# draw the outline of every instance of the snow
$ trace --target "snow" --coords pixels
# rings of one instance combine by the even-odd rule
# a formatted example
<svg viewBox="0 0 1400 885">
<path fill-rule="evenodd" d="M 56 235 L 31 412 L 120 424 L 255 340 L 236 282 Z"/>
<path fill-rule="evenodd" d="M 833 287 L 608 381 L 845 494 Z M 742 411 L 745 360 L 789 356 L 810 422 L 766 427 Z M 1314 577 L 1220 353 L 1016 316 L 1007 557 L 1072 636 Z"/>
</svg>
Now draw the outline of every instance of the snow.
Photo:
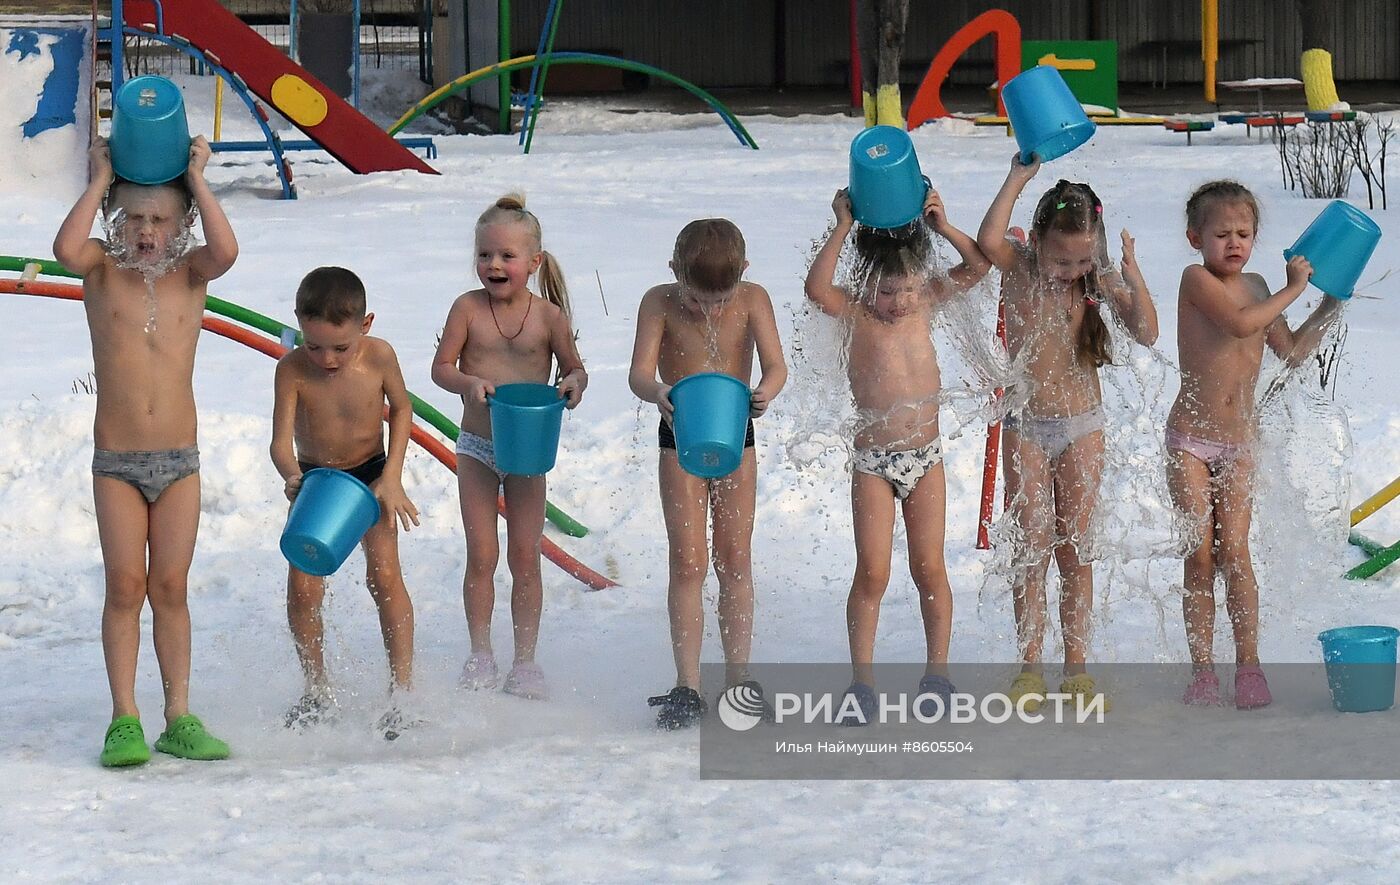
<svg viewBox="0 0 1400 885">
<path fill-rule="evenodd" d="M 638 300 L 649 285 L 665 280 L 675 233 L 692 218 L 723 214 L 746 233 L 752 278 L 770 289 L 789 346 L 803 305 L 801 282 L 813 238 L 823 235 L 858 121 L 849 117 L 744 118 L 762 150 L 745 150 L 713 114 L 612 113 L 598 100 L 548 104 L 529 157 L 508 137 L 438 136 L 440 177 L 404 172 L 358 177 L 315 152 L 293 156 L 300 200 L 276 201 L 276 179 L 262 154 L 217 155 L 208 175 L 240 239 L 241 259 L 211 292 L 287 321 L 299 278 L 316 264 L 345 264 L 366 280 L 377 333 L 395 345 L 410 388 L 453 417 L 455 402 L 428 379 L 435 338 L 454 295 L 475 284 L 470 257 L 473 220 L 499 193 L 523 189 L 567 275 L 592 386 L 567 423 L 549 497 L 593 529 L 586 539 L 553 538 L 623 586 L 593 594 L 547 563 L 540 659 L 555 691 L 548 704 L 458 691 L 454 681 L 468 650 L 460 593 L 464 549 L 453 480 L 423 452 L 410 452 L 404 480 L 424 523 L 400 542 L 417 616 L 417 699 L 429 725 L 390 745 L 372 733 L 388 676 L 358 553 L 333 581 L 326 617 L 333 678 L 345 694 L 341 725 L 307 735 L 287 734 L 278 721 L 301 687 L 283 611 L 285 565 L 275 546 L 286 506 L 267 454 L 273 361 L 208 335 L 196 363 L 205 503 L 189 593 L 194 626 L 193 709 L 234 748 L 228 763 L 193 764 L 161 756 L 136 771 L 103 771 L 95 761 L 109 705 L 98 633 L 103 584 L 89 481 L 93 397 L 74 386 L 92 367 L 80 308 L 42 298 L 0 297 L 5 372 L 0 379 L 0 702 L 11 728 L 0 770 L 0 875 L 7 881 L 128 880 L 189 869 L 215 880 L 866 881 L 984 880 L 1120 881 L 1138 870 L 1158 880 L 1229 882 L 1368 878 L 1400 867 L 1400 803 L 1388 782 L 1160 781 L 700 782 L 695 734 L 657 734 L 643 699 L 670 686 L 673 672 L 666 623 L 666 548 L 656 488 L 653 412 L 633 399 L 625 384 Z M 1200 182 L 1227 175 L 1247 183 L 1262 200 L 1263 226 L 1250 268 L 1282 286 L 1282 253 L 1323 206 L 1281 189 L 1275 147 L 1224 127 L 1187 145 L 1161 129 L 1115 126 L 1042 172 L 1030 191 L 1063 177 L 1093 182 L 1111 229 L 1130 228 L 1162 318 L 1161 367 L 1175 361 L 1175 282 L 1193 256 L 1183 236 L 1185 199 Z M 841 383 L 832 368 L 792 359 L 793 389 L 759 424 L 755 661 L 845 661 L 844 602 L 852 565 L 847 480 L 839 458 L 827 455 L 800 469 L 783 444 L 803 422 L 798 391 Z M 1400 418 L 1387 394 L 1400 367 L 1393 334 L 1400 312 L 1388 274 L 1400 263 L 1400 221 L 1375 211 L 1385 236 L 1345 316 L 1350 328 L 1336 399 L 1349 419 L 1353 451 L 1340 484 L 1319 484 L 1307 453 L 1338 444 L 1321 425 L 1284 438 L 1277 464 L 1315 500 L 1351 485 L 1353 505 L 1400 473 Z M 1400 568 L 1355 585 L 1336 577 L 1360 557 L 1337 539 L 1346 528 L 1290 535 L 1275 527 L 1280 508 L 1259 509 L 1264 660 L 1316 661 L 1318 630 L 1353 623 L 1400 623 Z M 1009 603 L 981 590 L 989 555 L 973 549 L 984 434 L 973 424 L 954 437 L 948 416 L 948 563 L 955 594 L 953 660 L 1006 661 L 1015 655 Z M 1176 560 L 1158 559 L 1124 569 L 1097 631 L 1094 661 L 1184 661 Z M 957 225 L 974 231 L 1015 151 L 1001 130 L 939 124 L 913 133 L 920 157 Z M 6 254 L 44 256 L 85 175 L 82 157 L 4 141 L 3 154 L 39 171 L 3 180 Z M 923 639 L 900 536 L 877 649 L 881 661 L 920 661 Z M 148 640 L 137 676 L 149 738 L 158 730 L 160 690 Z M 397 118 L 413 89 L 390 78 L 366 89 L 376 120 Z M 213 80 L 183 79 L 192 128 L 210 128 Z M 5 68 L 0 108 L 20 115 L 33 77 Z M 501 563 L 495 632 L 499 654 L 510 650 L 508 578 Z M 1362 527 L 1382 541 L 1400 538 L 1400 506 L 1388 507 Z M 225 138 L 258 137 L 236 103 L 224 123 Z M 1320 297 L 1314 289 L 1288 312 L 1295 326 Z M 1169 404 L 1175 385 L 1167 374 L 1148 418 Z M 943 349 L 947 383 L 958 377 L 958 355 Z M 1161 427 L 1146 419 L 1128 430 L 1154 440 Z M 705 659 L 720 656 L 711 617 Z"/>
</svg>

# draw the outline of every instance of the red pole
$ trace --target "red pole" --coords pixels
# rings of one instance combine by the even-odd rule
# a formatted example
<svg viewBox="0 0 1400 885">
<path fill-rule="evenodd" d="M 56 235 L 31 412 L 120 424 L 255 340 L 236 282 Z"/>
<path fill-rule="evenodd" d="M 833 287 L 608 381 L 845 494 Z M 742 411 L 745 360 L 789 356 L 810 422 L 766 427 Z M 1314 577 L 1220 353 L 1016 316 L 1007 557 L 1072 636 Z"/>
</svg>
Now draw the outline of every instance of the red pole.
<svg viewBox="0 0 1400 885">
<path fill-rule="evenodd" d="M 857 4 L 864 0 L 850 0 L 849 8 L 850 66 L 850 70 L 851 108 L 856 109 L 862 109 L 863 105 L 861 68 L 862 62 L 859 48 L 857 18 Z"/>
<path fill-rule="evenodd" d="M 989 529 L 993 515 L 1001 429 L 1001 423 L 988 424 L 980 511 L 975 549 L 985 550 L 990 548 Z M 996 335 L 1004 349 L 1006 345 L 1004 301 L 998 304 Z M 997 388 L 994 392 L 995 399 L 999 402 L 1004 392 L 1003 388 Z"/>
</svg>

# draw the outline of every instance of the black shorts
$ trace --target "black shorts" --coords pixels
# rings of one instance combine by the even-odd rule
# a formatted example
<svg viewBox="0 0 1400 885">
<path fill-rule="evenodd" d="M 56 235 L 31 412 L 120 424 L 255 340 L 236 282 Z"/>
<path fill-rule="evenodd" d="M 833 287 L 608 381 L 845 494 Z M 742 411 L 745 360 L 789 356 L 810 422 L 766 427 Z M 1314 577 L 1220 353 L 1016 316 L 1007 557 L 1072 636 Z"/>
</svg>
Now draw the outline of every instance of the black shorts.
<svg viewBox="0 0 1400 885">
<path fill-rule="evenodd" d="M 366 485 L 370 485 L 382 476 L 387 460 L 385 453 L 381 452 L 358 466 L 347 468 L 331 468 L 335 469 L 341 469 Z M 324 466 L 305 462 L 297 461 L 300 467 L 304 473 Z"/>
<path fill-rule="evenodd" d="M 677 449 L 673 430 L 667 419 L 661 418 L 658 429 L 658 443 L 660 448 L 667 449 Z M 751 417 L 747 423 L 744 445 L 745 448 L 753 448 L 755 443 L 753 419 Z"/>
</svg>

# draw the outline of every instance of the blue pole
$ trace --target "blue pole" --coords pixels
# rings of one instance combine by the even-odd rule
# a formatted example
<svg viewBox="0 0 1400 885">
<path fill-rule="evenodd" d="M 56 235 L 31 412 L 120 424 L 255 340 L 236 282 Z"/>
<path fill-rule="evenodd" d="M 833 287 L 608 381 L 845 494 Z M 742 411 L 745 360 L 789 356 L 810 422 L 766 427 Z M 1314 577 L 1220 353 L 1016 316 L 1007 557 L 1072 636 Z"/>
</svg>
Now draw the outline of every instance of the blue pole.
<svg viewBox="0 0 1400 885">
<path fill-rule="evenodd" d="M 123 35 L 123 0 L 111 0 L 111 16 L 109 32 L 109 40 L 111 47 L 111 64 L 112 68 L 111 85 L 114 104 L 116 94 L 120 89 L 124 79 Z"/>
<path fill-rule="evenodd" d="M 353 72 L 352 77 L 352 104 L 358 110 L 360 95 L 361 64 L 360 53 L 361 0 L 355 0 L 353 8 L 352 41 Z"/>
<path fill-rule="evenodd" d="M 298 0 L 290 0 L 289 25 L 289 37 L 288 54 L 291 59 L 299 64 L 298 51 L 297 29 L 298 23 Z"/>
<path fill-rule="evenodd" d="M 541 66 L 533 66 L 530 82 L 526 97 L 518 143 L 523 146 L 526 141 L 527 130 L 533 107 L 539 98 L 536 94 L 537 85 L 540 77 Z M 543 24 L 536 54 L 536 59 L 544 59 L 548 37 L 560 0 L 551 0 Z"/>
</svg>

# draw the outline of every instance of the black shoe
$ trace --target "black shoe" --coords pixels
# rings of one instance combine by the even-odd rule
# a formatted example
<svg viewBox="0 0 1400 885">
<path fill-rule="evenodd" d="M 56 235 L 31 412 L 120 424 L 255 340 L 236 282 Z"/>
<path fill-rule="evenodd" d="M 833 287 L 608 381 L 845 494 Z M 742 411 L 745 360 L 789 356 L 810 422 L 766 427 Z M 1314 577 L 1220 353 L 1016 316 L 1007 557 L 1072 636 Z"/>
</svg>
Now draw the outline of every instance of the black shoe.
<svg viewBox="0 0 1400 885">
<path fill-rule="evenodd" d="M 763 688 L 756 680 L 747 679 L 729 688 L 716 699 L 716 706 L 726 695 L 730 695 L 730 704 L 739 712 L 758 715 L 763 724 L 773 724 L 777 720 L 774 708 L 764 695 Z"/>
<path fill-rule="evenodd" d="M 424 720 L 416 718 L 396 707 L 391 707 L 377 722 L 375 727 L 378 732 L 382 734 L 386 741 L 393 741 L 399 738 L 405 731 L 425 725 Z"/>
<path fill-rule="evenodd" d="M 657 727 L 663 730 L 677 730 L 692 726 L 699 722 L 707 712 L 708 707 L 705 701 L 694 688 L 677 686 L 665 695 L 655 696 L 648 698 L 647 705 L 661 707 L 656 720 Z"/>
<path fill-rule="evenodd" d="M 335 717 L 335 703 L 330 695 L 323 693 L 307 693 L 284 714 L 284 724 L 286 728 L 299 731 L 313 726 L 332 721 Z"/>
</svg>

